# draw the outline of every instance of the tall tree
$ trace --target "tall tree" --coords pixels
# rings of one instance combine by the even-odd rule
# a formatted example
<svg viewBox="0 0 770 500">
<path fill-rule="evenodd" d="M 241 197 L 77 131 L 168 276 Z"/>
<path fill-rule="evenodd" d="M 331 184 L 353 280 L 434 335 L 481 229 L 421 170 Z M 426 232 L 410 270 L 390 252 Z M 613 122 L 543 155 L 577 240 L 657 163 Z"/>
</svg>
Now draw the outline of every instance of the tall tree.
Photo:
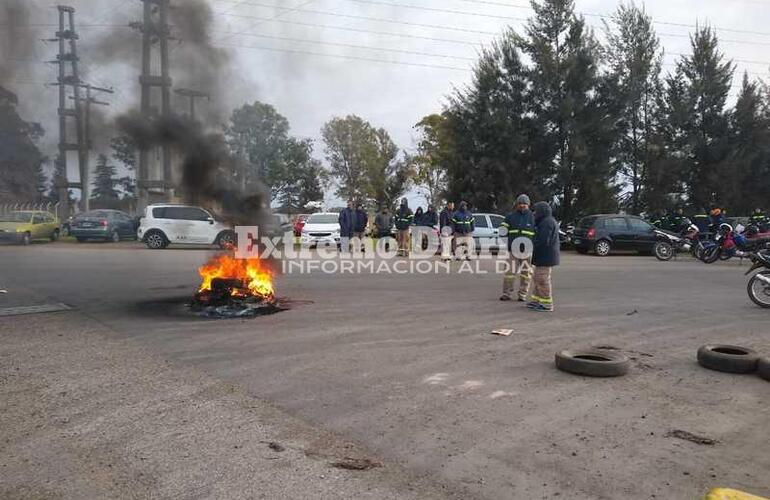
<svg viewBox="0 0 770 500">
<path fill-rule="evenodd" d="M 399 158 L 399 150 L 385 129 L 380 128 L 373 131 L 373 147 L 374 155 L 366 170 L 367 180 L 366 192 L 368 200 L 373 203 L 390 207 L 395 205 L 397 198 L 404 194 L 412 179 L 413 175 L 410 162 Z"/>
<path fill-rule="evenodd" d="M 532 62 L 528 72 L 530 87 L 528 109 L 538 124 L 537 129 L 542 132 L 541 154 L 536 158 L 543 172 L 554 172 L 553 183 L 557 194 L 560 217 L 569 220 L 581 213 L 613 209 L 617 188 L 614 184 L 615 173 L 611 164 L 611 142 L 614 113 L 612 101 L 608 99 L 607 81 L 599 74 L 600 47 L 582 17 L 575 17 L 573 0 L 544 0 L 532 3 L 535 14 L 526 27 L 526 36 L 520 38 L 520 46 Z"/>
<path fill-rule="evenodd" d="M 422 188 L 428 205 L 438 206 L 445 195 L 447 187 L 447 174 L 445 163 L 448 153 L 447 148 L 448 142 L 446 130 L 446 115 L 433 114 L 425 117 L 415 126 L 419 134 L 417 146 L 417 154 L 411 158 L 415 171 L 415 183 Z"/>
<path fill-rule="evenodd" d="M 504 210 L 511 205 L 519 192 L 528 192 L 537 197 L 546 197 L 549 191 L 550 171 L 540 168 L 534 158 L 542 146 L 536 124 L 526 112 L 526 70 L 523 65 L 514 32 L 508 32 L 483 51 L 476 66 L 471 84 L 450 96 L 443 123 L 437 136 L 440 143 L 439 152 L 447 172 L 447 194 L 450 199 L 467 201 L 477 208 Z"/>
<path fill-rule="evenodd" d="M 728 163 L 733 169 L 722 179 L 726 186 L 723 203 L 735 213 L 748 214 L 754 209 L 759 208 L 765 209 L 770 203 L 770 117 L 758 83 L 749 80 L 748 75 L 744 73 L 741 88 L 731 118 L 732 135 Z"/>
<path fill-rule="evenodd" d="M 645 208 L 643 204 L 643 191 L 646 187 L 651 162 L 658 160 L 658 136 L 656 128 L 658 113 L 656 107 L 661 89 L 660 75 L 662 54 L 659 41 L 653 27 L 652 18 L 634 3 L 620 5 L 612 17 L 612 24 L 605 23 L 607 43 L 607 61 L 615 87 L 613 92 L 618 106 L 618 119 L 615 124 L 616 147 L 614 156 L 619 171 L 630 188 L 628 208 L 633 213 L 638 214 Z"/>
<path fill-rule="evenodd" d="M 334 118 L 325 124 L 321 131 L 325 146 L 326 157 L 332 177 L 336 180 L 338 186 L 337 195 L 345 199 L 363 199 L 367 197 L 368 189 L 367 174 L 376 155 L 375 132 L 370 124 L 357 116 L 350 115 L 344 118 Z"/>
<path fill-rule="evenodd" d="M 17 96 L 0 86 L 0 199 L 6 201 L 30 202 L 38 199 L 39 195 L 40 176 L 42 172 L 42 165 L 45 159 L 35 143 L 45 134 L 43 128 L 37 123 L 25 122 L 19 115 L 16 108 L 18 103 Z"/>
<path fill-rule="evenodd" d="M 301 140 L 290 138 L 287 143 L 282 155 L 282 165 L 274 174 L 273 189 L 277 196 L 278 201 L 285 207 L 300 209 L 304 208 L 307 203 L 314 201 L 322 201 L 324 197 L 323 190 L 323 185 L 325 181 L 325 173 L 319 161 L 312 157 L 313 145 L 310 139 Z"/>
<path fill-rule="evenodd" d="M 677 63 L 677 71 L 682 75 L 685 91 L 684 100 L 688 117 L 684 130 L 688 142 L 686 173 L 687 186 L 689 198 L 692 204 L 699 206 L 705 206 L 714 202 L 721 203 L 726 194 L 723 182 L 724 178 L 734 173 L 726 161 L 729 151 L 729 120 L 725 106 L 731 84 L 734 68 L 732 62 L 726 61 L 718 48 L 718 41 L 715 33 L 709 26 L 697 29 L 691 37 L 692 54 L 684 57 Z"/>
<path fill-rule="evenodd" d="M 106 207 L 114 205 L 119 198 L 119 193 L 116 188 L 118 181 L 116 175 L 117 171 L 115 166 L 109 163 L 108 158 L 104 155 L 99 155 L 96 164 L 91 199 L 102 207 Z"/>
<path fill-rule="evenodd" d="M 289 139 L 289 121 L 271 105 L 259 102 L 247 104 L 233 111 L 229 123 L 225 128 L 225 135 L 232 153 L 239 159 L 242 166 L 241 171 L 232 172 L 237 185 L 242 189 L 246 189 L 260 182 L 271 186 L 273 182 L 281 182 L 276 176 L 280 176 L 283 166 L 283 154 Z M 273 192 L 273 197 L 278 193 Z"/>
</svg>

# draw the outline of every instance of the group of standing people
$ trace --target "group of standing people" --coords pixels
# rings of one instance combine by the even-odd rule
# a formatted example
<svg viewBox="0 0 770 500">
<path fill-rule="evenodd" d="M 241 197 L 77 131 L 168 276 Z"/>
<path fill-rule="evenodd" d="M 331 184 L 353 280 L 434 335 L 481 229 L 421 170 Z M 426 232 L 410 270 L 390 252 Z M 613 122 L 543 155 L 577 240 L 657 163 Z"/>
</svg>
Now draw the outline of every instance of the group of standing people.
<svg viewBox="0 0 770 500">
<path fill-rule="evenodd" d="M 552 283 L 552 269 L 560 263 L 559 226 L 552 214 L 551 206 L 546 202 L 537 202 L 530 210 L 530 199 L 525 193 L 517 198 L 514 210 L 507 214 L 501 228 L 505 229 L 510 260 L 508 269 L 503 279 L 503 292 L 499 300 L 506 301 L 513 300 L 516 276 L 520 280 L 516 298 L 522 302 L 528 301 L 527 307 L 536 311 L 550 312 L 554 310 Z M 395 213 L 391 213 L 387 206 L 381 208 L 374 219 L 374 235 L 381 238 L 391 236 L 391 230 L 395 225 L 399 256 L 409 256 L 410 231 L 415 227 L 438 227 L 441 240 L 442 259 L 449 260 L 455 257 L 469 259 L 471 253 L 476 251 L 472 234 L 475 229 L 475 218 L 465 201 L 461 202 L 456 210 L 453 202 L 448 202 L 438 215 L 431 206 L 424 213 L 420 207 L 415 213 L 409 208 L 408 201 L 404 197 Z M 353 202 L 348 202 L 347 208 L 340 213 L 339 219 L 342 238 L 363 237 L 368 223 L 368 216 L 360 203 L 354 207 Z M 530 244 L 531 256 L 516 257 L 523 254 L 514 251 L 513 242 L 522 243 L 521 237 Z"/>
<path fill-rule="evenodd" d="M 525 302 L 529 296 L 528 309 L 541 312 L 552 312 L 554 308 L 552 277 L 553 267 L 560 265 L 560 251 L 559 226 L 552 214 L 552 208 L 546 201 L 537 202 L 530 211 L 530 198 L 525 193 L 517 197 L 515 209 L 507 215 L 501 226 L 506 229 L 510 262 L 508 270 L 503 278 L 503 290 L 499 300 L 512 301 L 516 277 L 519 276 L 519 286 L 516 295 L 518 301 Z M 530 257 L 518 257 L 527 254 L 518 252 L 513 246 L 517 241 L 520 245 L 523 242 L 532 249 Z M 535 282 L 530 295 L 531 281 Z"/>
</svg>

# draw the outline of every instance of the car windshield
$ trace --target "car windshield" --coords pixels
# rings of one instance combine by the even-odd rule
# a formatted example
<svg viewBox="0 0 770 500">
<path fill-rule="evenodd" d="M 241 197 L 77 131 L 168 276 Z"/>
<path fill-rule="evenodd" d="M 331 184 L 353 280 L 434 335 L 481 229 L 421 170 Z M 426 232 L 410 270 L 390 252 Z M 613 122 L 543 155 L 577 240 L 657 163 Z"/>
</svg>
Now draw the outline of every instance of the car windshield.
<svg viewBox="0 0 770 500">
<path fill-rule="evenodd" d="M 338 214 L 315 214 L 311 215 L 307 221 L 308 224 L 330 224 L 338 222 Z"/>
<path fill-rule="evenodd" d="M 0 222 L 30 222 L 32 216 L 32 212 L 10 212 L 12 213 L 0 214 Z"/>
</svg>

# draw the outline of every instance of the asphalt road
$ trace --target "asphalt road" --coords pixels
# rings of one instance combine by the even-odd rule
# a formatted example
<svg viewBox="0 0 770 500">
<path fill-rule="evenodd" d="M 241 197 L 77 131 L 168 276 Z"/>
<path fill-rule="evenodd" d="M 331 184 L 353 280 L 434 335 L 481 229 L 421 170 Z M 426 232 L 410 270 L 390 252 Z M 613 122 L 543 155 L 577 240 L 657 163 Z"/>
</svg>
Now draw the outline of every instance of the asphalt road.
<svg viewBox="0 0 770 500">
<path fill-rule="evenodd" d="M 556 313 L 548 314 L 529 312 L 521 304 L 498 302 L 501 283 L 490 262 L 481 265 L 489 274 L 389 275 L 281 275 L 277 280 L 278 293 L 295 301 L 291 311 L 250 320 L 209 321 L 189 316 L 180 304 L 195 291 L 198 281 L 196 269 L 212 252 L 182 249 L 151 251 L 131 242 L 113 246 L 63 244 L 0 248 L 0 285 L 12 292 L 0 298 L 0 307 L 60 300 L 105 328 L 114 339 L 127 340 L 159 357 L 200 371 L 272 403 L 289 414 L 362 445 L 372 453 L 421 477 L 430 477 L 450 491 L 485 498 L 554 498 L 589 499 L 697 498 L 712 486 L 731 486 L 770 497 L 769 384 L 754 376 L 735 376 L 704 370 L 695 363 L 695 350 L 707 342 L 741 344 L 770 354 L 769 313 L 751 304 L 746 294 L 745 267 L 731 261 L 707 266 L 686 258 L 663 264 L 650 257 L 618 256 L 603 258 L 566 254 L 554 277 Z M 634 367 L 627 376 L 614 379 L 590 379 L 561 373 L 553 368 L 553 353 L 561 348 L 611 345 L 631 355 Z M 671 430 L 683 430 L 718 440 L 715 446 L 705 446 L 666 436 Z M 510 338 L 489 335 L 494 328 L 513 328 Z"/>
</svg>

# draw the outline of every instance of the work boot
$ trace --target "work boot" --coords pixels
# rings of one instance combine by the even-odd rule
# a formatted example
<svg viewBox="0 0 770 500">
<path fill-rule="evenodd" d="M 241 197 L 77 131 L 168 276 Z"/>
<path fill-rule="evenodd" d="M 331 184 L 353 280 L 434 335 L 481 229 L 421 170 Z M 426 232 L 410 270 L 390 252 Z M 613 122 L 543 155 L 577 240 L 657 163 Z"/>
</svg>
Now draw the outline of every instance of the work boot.
<svg viewBox="0 0 770 500">
<path fill-rule="evenodd" d="M 512 300 L 510 296 L 511 295 L 506 294 L 502 294 L 499 299 L 501 301 L 510 301 Z"/>
<path fill-rule="evenodd" d="M 553 312 L 554 310 L 553 305 L 537 304 L 529 308 L 532 310 L 538 312 Z"/>
</svg>

